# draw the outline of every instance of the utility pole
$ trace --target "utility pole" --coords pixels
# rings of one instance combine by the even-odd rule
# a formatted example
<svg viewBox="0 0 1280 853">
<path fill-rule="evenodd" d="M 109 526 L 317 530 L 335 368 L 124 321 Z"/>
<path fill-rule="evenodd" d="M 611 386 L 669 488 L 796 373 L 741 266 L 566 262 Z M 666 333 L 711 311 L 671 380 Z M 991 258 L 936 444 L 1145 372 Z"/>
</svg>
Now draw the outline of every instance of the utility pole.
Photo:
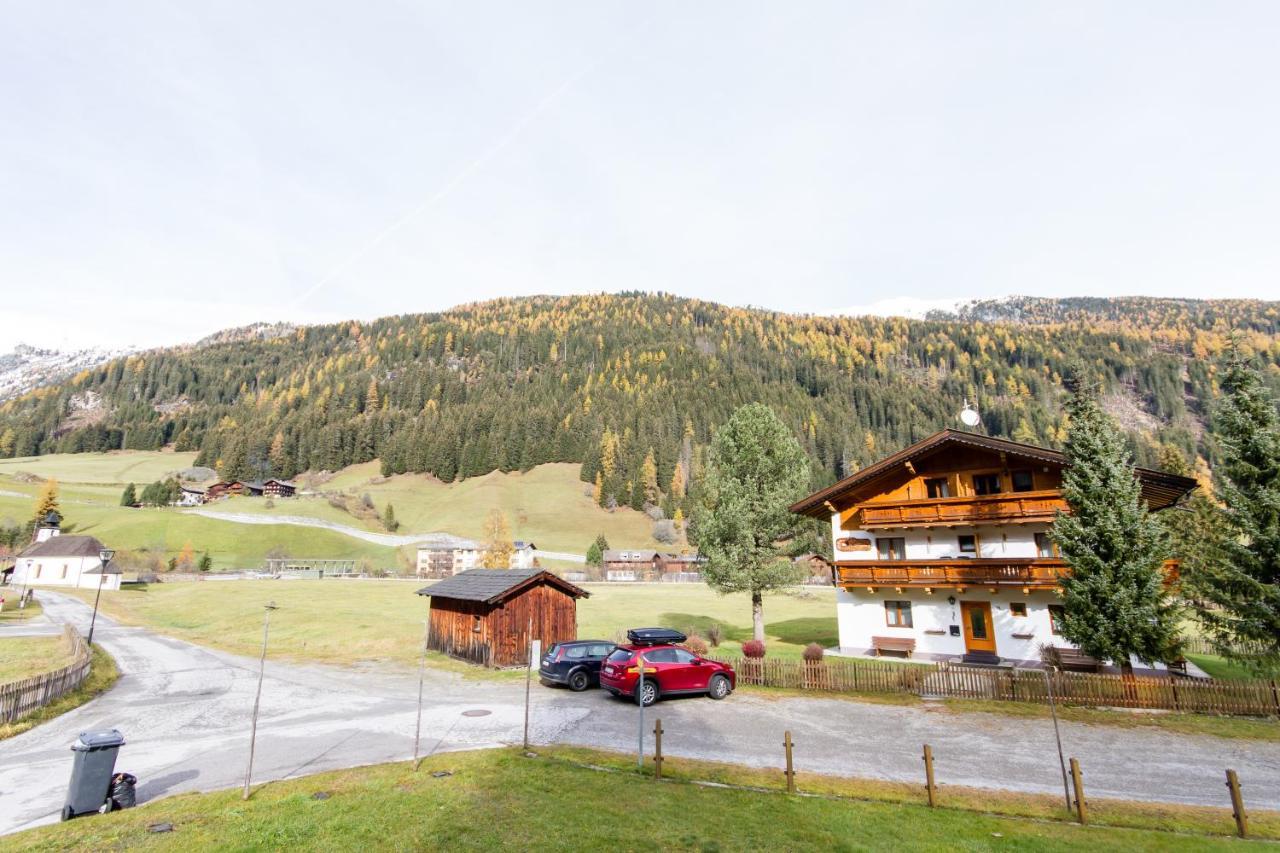
<svg viewBox="0 0 1280 853">
<path fill-rule="evenodd" d="M 415 730 L 413 761 L 413 768 L 416 773 L 421 761 L 419 757 L 423 691 L 427 652 L 429 639 L 430 624 L 429 619 L 424 621 L 424 633 L 420 664 L 417 705 L 417 716 Z"/>
<path fill-rule="evenodd" d="M 252 715 L 250 747 L 245 777 L 242 799 L 247 800 L 250 795 L 251 778 L 256 744 L 256 731 L 265 667 L 265 661 L 269 632 L 269 619 L 271 611 L 278 609 L 277 605 L 272 601 L 264 605 L 264 631 L 260 662 L 260 672 Z"/>
<path fill-rule="evenodd" d="M 1041 669 L 1046 685 L 1047 696 L 1054 728 L 1058 754 L 1064 788 L 1064 794 L 1067 810 L 1070 811 L 1072 807 L 1072 799 L 1066 764 L 1063 752 L 1051 680 L 1048 669 Z"/>
</svg>

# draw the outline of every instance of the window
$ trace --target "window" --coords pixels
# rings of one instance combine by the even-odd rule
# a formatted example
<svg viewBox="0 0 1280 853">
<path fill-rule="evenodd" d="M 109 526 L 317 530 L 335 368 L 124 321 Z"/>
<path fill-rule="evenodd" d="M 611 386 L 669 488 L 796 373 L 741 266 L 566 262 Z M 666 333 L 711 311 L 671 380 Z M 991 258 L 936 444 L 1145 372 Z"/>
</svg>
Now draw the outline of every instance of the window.
<svg viewBox="0 0 1280 853">
<path fill-rule="evenodd" d="M 1051 627 L 1051 633 L 1055 635 L 1061 635 L 1062 631 L 1061 628 L 1063 618 L 1065 614 L 1065 609 L 1063 605 L 1055 605 L 1048 605 Z"/>
<path fill-rule="evenodd" d="M 42 564 L 37 564 L 35 569 L 35 573 L 34 577 L 39 578 L 42 572 Z"/>
<path fill-rule="evenodd" d="M 976 556 L 978 551 L 978 544 L 976 535 L 960 535 L 958 538 L 958 549 L 961 555 L 966 554 Z"/>
<path fill-rule="evenodd" d="M 900 560 L 905 559 L 905 538 L 901 537 L 877 537 L 877 543 L 878 555 L 881 560 Z"/>
<path fill-rule="evenodd" d="M 886 617 L 886 625 L 893 627 L 913 627 L 910 601 L 887 601 L 885 603 Z"/>
<path fill-rule="evenodd" d="M 999 474 L 977 474 L 973 476 L 974 491 L 978 495 L 987 495 L 1000 494 L 1001 490 L 1000 478 Z"/>
<path fill-rule="evenodd" d="M 609 655 L 614 646 L 605 644 L 590 645 L 589 653 L 589 657 L 596 658 L 603 658 Z"/>
<path fill-rule="evenodd" d="M 675 654 L 676 662 L 682 664 L 690 664 L 698 658 L 690 652 L 684 649 L 677 648 L 672 650 Z"/>
<path fill-rule="evenodd" d="M 473 617 L 473 624 L 472 631 L 476 633 L 481 632 L 481 618 L 478 614 Z"/>
<path fill-rule="evenodd" d="M 564 658 L 570 660 L 580 660 L 586 658 L 587 654 L 587 647 L 580 645 L 570 645 L 565 648 Z"/>
<path fill-rule="evenodd" d="M 678 650 L 673 648 L 659 648 L 646 652 L 644 656 L 645 661 L 651 663 L 675 663 L 680 662 L 677 653 Z"/>
<path fill-rule="evenodd" d="M 68 564 L 63 563 L 61 567 L 60 575 L 60 579 L 65 579 L 67 575 L 68 568 Z"/>
<path fill-rule="evenodd" d="M 1012 488 L 1014 492 L 1028 492 L 1033 490 L 1034 486 L 1033 472 L 1030 470 L 1014 470 L 1011 475 L 1012 483 Z"/>
<path fill-rule="evenodd" d="M 1020 602 L 1011 602 L 1009 608 L 1011 616 L 1022 617 L 1027 616 L 1027 608 L 1026 603 Z"/>
<path fill-rule="evenodd" d="M 1056 553 L 1054 544 L 1047 533 L 1035 533 L 1035 541 L 1038 558 L 1052 558 L 1056 557 Z"/>
<path fill-rule="evenodd" d="M 613 663 L 620 663 L 631 660 L 635 652 L 624 648 L 618 647 L 608 655 L 607 661 Z"/>
<path fill-rule="evenodd" d="M 924 480 L 928 498 L 933 499 L 949 497 L 949 487 L 946 478 L 933 478 Z"/>
</svg>

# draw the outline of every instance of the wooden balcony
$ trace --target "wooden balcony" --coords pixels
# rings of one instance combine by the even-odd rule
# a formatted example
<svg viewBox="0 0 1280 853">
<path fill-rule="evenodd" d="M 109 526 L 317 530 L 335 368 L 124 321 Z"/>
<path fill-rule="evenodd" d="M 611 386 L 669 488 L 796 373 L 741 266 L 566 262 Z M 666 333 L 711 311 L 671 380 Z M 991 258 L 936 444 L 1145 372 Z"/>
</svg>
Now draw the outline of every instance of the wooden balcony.
<svg viewBox="0 0 1280 853">
<path fill-rule="evenodd" d="M 1045 558 L 962 559 L 946 559 L 851 561 L 836 562 L 835 568 L 837 585 L 845 587 L 901 587 L 924 588 L 1000 587 L 1052 589 L 1057 586 L 1058 578 L 1067 571 L 1064 560 Z"/>
<path fill-rule="evenodd" d="M 1058 510 L 1067 511 L 1067 505 L 1057 490 L 1007 493 L 992 495 L 884 502 L 864 504 L 859 511 L 857 523 L 864 530 L 916 527 L 957 526 L 992 523 L 1051 522 Z"/>
</svg>

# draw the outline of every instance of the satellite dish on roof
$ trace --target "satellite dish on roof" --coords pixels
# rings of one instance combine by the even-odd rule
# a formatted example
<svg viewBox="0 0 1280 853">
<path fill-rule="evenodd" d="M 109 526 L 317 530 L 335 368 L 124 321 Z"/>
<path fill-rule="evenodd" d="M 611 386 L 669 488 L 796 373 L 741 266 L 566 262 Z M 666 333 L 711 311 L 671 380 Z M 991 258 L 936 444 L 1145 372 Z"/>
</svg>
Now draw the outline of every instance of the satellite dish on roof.
<svg viewBox="0 0 1280 853">
<path fill-rule="evenodd" d="M 981 421 L 979 414 L 966 400 L 960 413 L 959 418 L 964 425 L 971 427 L 975 427 L 979 425 Z"/>
</svg>

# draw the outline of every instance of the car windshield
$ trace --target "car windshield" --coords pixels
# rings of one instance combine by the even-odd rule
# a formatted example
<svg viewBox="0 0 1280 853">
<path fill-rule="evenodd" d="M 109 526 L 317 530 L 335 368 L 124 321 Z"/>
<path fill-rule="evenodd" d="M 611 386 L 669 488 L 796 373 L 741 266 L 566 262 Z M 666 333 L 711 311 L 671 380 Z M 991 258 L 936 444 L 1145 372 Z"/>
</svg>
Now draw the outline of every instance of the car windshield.
<svg viewBox="0 0 1280 853">
<path fill-rule="evenodd" d="M 630 650 L 622 648 L 617 648 L 606 658 L 610 662 L 619 663 L 627 661 L 631 659 L 634 653 Z"/>
</svg>

